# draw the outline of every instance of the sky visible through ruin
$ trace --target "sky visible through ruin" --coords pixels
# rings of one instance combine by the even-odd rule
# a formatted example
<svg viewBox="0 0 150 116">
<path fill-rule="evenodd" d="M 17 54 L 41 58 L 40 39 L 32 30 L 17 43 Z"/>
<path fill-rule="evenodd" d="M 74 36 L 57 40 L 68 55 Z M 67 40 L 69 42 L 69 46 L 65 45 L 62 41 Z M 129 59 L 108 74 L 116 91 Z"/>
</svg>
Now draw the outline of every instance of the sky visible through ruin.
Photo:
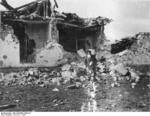
<svg viewBox="0 0 150 116">
<path fill-rule="evenodd" d="M 113 40 L 122 38 L 128 36 L 133 35 L 139 32 L 150 32 L 150 0 L 57 0 L 57 1 L 59 5 L 59 11 L 77 13 L 79 16 L 84 17 L 95 17 L 100 16 L 107 17 L 113 19 L 113 22 L 110 24 L 106 26 L 106 28 L 105 32 L 107 36 L 108 39 Z M 32 1 L 34 0 L 7 0 L 12 6 L 16 7 Z M 0 10 L 3 10 L 2 6 L 0 6 Z M 50 0 L 52 1 L 54 0 Z"/>
</svg>

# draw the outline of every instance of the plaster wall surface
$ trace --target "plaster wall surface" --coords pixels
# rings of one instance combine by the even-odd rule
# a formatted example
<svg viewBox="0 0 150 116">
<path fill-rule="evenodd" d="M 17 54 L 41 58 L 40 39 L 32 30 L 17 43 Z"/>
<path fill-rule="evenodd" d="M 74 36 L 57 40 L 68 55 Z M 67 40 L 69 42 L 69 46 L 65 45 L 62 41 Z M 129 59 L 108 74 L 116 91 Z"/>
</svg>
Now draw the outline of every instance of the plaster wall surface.
<svg viewBox="0 0 150 116">
<path fill-rule="evenodd" d="M 63 59 L 64 54 L 64 50 L 63 50 L 62 46 L 57 43 L 50 42 L 49 44 L 48 44 L 36 54 L 36 65 L 41 66 L 56 66 L 59 60 Z"/>
</svg>

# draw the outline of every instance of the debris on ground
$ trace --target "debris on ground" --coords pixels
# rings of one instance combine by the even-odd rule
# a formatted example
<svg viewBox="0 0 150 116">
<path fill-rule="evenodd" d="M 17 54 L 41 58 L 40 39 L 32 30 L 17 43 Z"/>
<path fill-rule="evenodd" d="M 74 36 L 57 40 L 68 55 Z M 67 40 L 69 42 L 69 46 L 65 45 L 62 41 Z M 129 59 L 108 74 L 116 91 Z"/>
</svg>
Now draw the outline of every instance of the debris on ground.
<svg viewBox="0 0 150 116">
<path fill-rule="evenodd" d="M 89 69 L 82 60 L 81 62 L 73 62 L 70 64 L 63 65 L 62 67 L 59 67 L 59 70 L 45 71 L 40 71 L 40 69 L 36 68 L 31 68 L 25 71 L 16 72 L 10 73 L 0 73 L 0 84 L 8 86 L 21 85 L 37 85 L 41 87 L 47 87 L 47 86 L 55 84 L 59 86 L 59 85 L 64 84 L 70 84 L 68 87 L 69 89 L 82 87 L 83 83 L 84 84 L 91 79 L 94 75 L 92 69 Z M 125 80 L 128 76 L 130 81 L 131 79 L 138 83 L 139 77 L 135 72 L 131 71 L 130 70 L 130 75 L 127 75 L 129 68 L 127 71 L 127 68 L 120 63 L 118 64 L 110 64 L 112 63 L 107 61 L 102 63 L 100 62 L 98 62 L 97 66 L 96 77 L 97 81 L 100 81 L 102 77 L 103 78 L 108 79 L 112 79 L 112 87 L 118 85 L 116 86 L 120 86 L 118 82 L 123 79 Z"/>
<path fill-rule="evenodd" d="M 91 64 L 93 64 L 93 62 L 88 55 L 83 49 L 79 50 L 76 54 L 72 55 L 78 59 L 74 60 L 73 60 L 65 64 L 50 71 L 46 71 L 50 69 L 46 68 L 44 69 L 46 70 L 41 70 L 38 68 L 29 68 L 26 70 L 17 72 L 5 73 L 1 72 L 0 75 L 0 84 L 8 86 L 19 85 L 38 85 L 41 87 L 47 87 L 47 86 L 55 84 L 59 86 L 59 85 L 64 84 L 69 84 L 68 88 L 79 87 L 84 87 L 84 84 L 91 80 L 93 78 L 100 82 L 103 79 L 107 79 L 111 80 L 110 86 L 113 87 L 120 86 L 119 82 L 123 81 L 127 81 L 131 83 L 131 87 L 134 88 L 139 81 L 140 79 L 140 74 L 135 70 L 129 66 L 129 61 L 133 62 L 134 58 L 138 56 L 135 55 L 135 53 L 140 55 L 137 57 L 141 56 L 141 52 L 139 52 L 140 50 L 145 51 L 143 54 L 149 54 L 147 47 L 148 48 L 149 48 L 148 43 L 144 42 L 149 38 L 150 38 L 150 34 L 142 34 L 144 33 L 136 35 L 137 36 L 130 38 L 133 40 L 127 39 L 128 40 L 123 39 L 122 42 L 114 44 L 107 44 L 107 46 L 103 47 L 103 51 L 97 52 L 96 61 L 97 59 L 95 66 Z M 115 52 L 116 48 L 114 47 L 121 47 L 121 45 L 119 44 L 124 44 L 124 49 L 120 51 Z M 112 50 L 113 55 L 108 49 L 111 45 L 113 46 L 111 50 Z M 131 46 L 130 47 L 127 43 L 126 45 L 125 42 L 129 43 L 132 42 Z M 105 56 L 100 56 L 100 52 L 102 55 L 104 52 Z M 129 60 L 130 55 L 132 55 L 132 59 Z M 134 50 L 138 45 L 139 49 Z M 110 52 L 106 54 L 105 53 L 105 49 L 105 47 L 107 52 Z M 90 49 L 90 51 L 95 51 L 91 49 Z M 128 61 L 124 60 L 128 58 Z M 109 57 L 106 56 L 108 55 Z"/>
<path fill-rule="evenodd" d="M 78 55 L 83 58 L 86 57 L 86 54 L 84 50 L 82 49 L 81 49 L 77 51 Z"/>
<path fill-rule="evenodd" d="M 147 87 L 150 88 L 150 84 L 148 84 Z"/>
<path fill-rule="evenodd" d="M 55 92 L 59 92 L 59 89 L 55 88 L 51 91 Z"/>
</svg>

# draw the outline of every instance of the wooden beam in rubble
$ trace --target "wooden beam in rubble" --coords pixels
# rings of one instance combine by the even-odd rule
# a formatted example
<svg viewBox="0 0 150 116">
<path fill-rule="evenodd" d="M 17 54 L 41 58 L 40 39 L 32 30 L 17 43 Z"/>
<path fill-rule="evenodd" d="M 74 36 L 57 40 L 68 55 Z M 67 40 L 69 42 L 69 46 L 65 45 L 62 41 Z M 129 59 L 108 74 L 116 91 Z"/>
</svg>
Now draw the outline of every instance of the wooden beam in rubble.
<svg viewBox="0 0 150 116">
<path fill-rule="evenodd" d="M 6 0 L 1 0 L 0 4 L 4 6 L 6 9 L 10 10 L 14 10 L 14 9 L 11 5 L 10 6 Z"/>
</svg>

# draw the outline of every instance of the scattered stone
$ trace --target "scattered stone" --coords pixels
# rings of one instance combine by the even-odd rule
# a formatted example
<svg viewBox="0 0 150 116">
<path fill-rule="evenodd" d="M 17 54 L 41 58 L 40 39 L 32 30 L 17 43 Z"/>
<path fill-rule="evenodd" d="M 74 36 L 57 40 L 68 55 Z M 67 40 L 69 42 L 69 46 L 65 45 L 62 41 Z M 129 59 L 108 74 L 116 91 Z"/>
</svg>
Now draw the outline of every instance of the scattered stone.
<svg viewBox="0 0 150 116">
<path fill-rule="evenodd" d="M 85 77 L 81 76 L 80 77 L 81 82 L 83 82 L 87 79 Z"/>
<path fill-rule="evenodd" d="M 122 63 L 116 65 L 112 68 L 119 73 L 124 76 L 124 74 L 125 76 L 128 72 L 127 68 L 124 67 Z"/>
<path fill-rule="evenodd" d="M 19 100 L 15 100 L 16 103 L 17 101 L 17 103 L 21 101 Z"/>
<path fill-rule="evenodd" d="M 75 84 L 73 84 L 66 87 L 69 89 L 79 89 L 79 86 Z"/>
<path fill-rule="evenodd" d="M 77 51 L 78 55 L 83 58 L 86 57 L 86 54 L 83 49 L 81 49 Z"/>
<path fill-rule="evenodd" d="M 60 104 L 54 104 L 53 106 L 55 107 L 59 105 Z"/>
<path fill-rule="evenodd" d="M 116 107 L 116 104 L 112 104 L 111 107 L 114 108 Z"/>
<path fill-rule="evenodd" d="M 72 65 L 67 64 L 65 65 L 61 68 L 62 71 L 66 71 L 70 70 L 71 66 Z"/>
<path fill-rule="evenodd" d="M 82 84 L 79 82 L 74 83 L 77 85 L 75 86 L 79 88 L 80 87 L 81 87 Z"/>
<path fill-rule="evenodd" d="M 122 97 L 122 94 L 120 94 L 119 97 Z"/>
<path fill-rule="evenodd" d="M 150 88 L 150 84 L 148 84 L 147 87 Z"/>
<path fill-rule="evenodd" d="M 68 71 L 65 71 L 61 73 L 62 77 L 68 79 L 69 81 L 71 77 L 72 79 L 72 72 Z"/>
<path fill-rule="evenodd" d="M 131 79 L 134 80 L 135 80 L 136 83 L 139 82 L 140 78 L 137 74 L 138 73 L 136 73 L 132 70 L 130 70 Z"/>
<path fill-rule="evenodd" d="M 38 85 L 43 88 L 44 87 L 46 86 L 44 84 L 40 84 L 42 85 Z"/>
<path fill-rule="evenodd" d="M 136 84 L 137 83 L 132 83 L 131 86 L 133 88 L 135 88 Z"/>
<path fill-rule="evenodd" d="M 145 103 L 141 103 L 137 106 L 140 108 L 143 108 L 147 106 Z"/>
<path fill-rule="evenodd" d="M 59 92 L 59 89 L 57 88 L 55 88 L 51 91 L 55 92 Z"/>
</svg>

